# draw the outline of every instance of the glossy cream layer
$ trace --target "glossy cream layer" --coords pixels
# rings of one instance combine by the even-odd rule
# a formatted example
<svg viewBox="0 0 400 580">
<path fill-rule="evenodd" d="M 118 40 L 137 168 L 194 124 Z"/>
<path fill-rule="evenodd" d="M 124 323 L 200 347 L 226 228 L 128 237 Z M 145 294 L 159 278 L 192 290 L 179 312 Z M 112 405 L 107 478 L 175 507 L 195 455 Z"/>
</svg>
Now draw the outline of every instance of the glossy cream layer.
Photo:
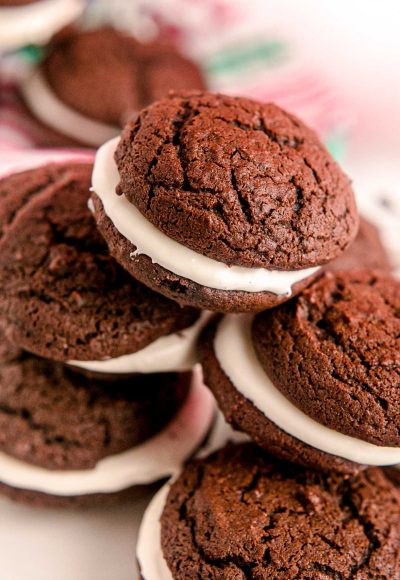
<svg viewBox="0 0 400 580">
<path fill-rule="evenodd" d="M 219 290 L 257 292 L 267 291 L 279 295 L 290 295 L 292 286 L 296 283 L 312 275 L 318 268 L 311 268 L 294 271 L 275 271 L 262 268 L 248 268 L 237 266 L 230 266 L 200 254 L 168 237 L 147 220 L 134 205 L 129 202 L 124 195 L 119 196 L 114 192 L 119 181 L 119 175 L 113 155 L 120 138 L 116 138 L 103 145 L 97 152 L 92 179 L 93 190 L 101 200 L 106 214 L 123 237 L 134 245 L 136 249 L 132 256 L 143 254 L 151 258 L 152 262 L 179 276 L 203 286 Z"/>
<path fill-rule="evenodd" d="M 110 139 L 116 136 L 120 131 L 119 127 L 112 126 L 90 118 L 76 111 L 61 101 L 52 90 L 39 70 L 36 70 L 33 74 L 26 79 L 21 85 L 20 90 L 27 105 L 37 118 L 49 127 L 64 135 L 77 141 L 94 147 L 98 147 Z"/>
<path fill-rule="evenodd" d="M 190 392 L 182 408 L 163 431 L 141 444 L 122 453 L 104 458 L 93 469 L 87 470 L 61 471 L 51 470 L 29 464 L 0 452 L 0 481 L 12 487 L 62 496 L 70 496 L 97 493 L 111 493 L 136 485 L 146 485 L 177 473 L 185 460 L 193 454 L 206 437 L 215 413 L 215 401 L 203 382 L 200 364 L 196 366 L 193 373 L 193 380 Z"/>
<path fill-rule="evenodd" d="M 96 361 L 84 361 L 70 360 L 68 364 L 96 372 L 113 373 L 151 373 L 181 371 L 190 370 L 197 361 L 196 342 L 199 334 L 211 315 L 207 312 L 203 312 L 197 322 L 192 326 L 176 333 L 161 337 L 142 349 L 134 353 L 104 360 Z"/>
<path fill-rule="evenodd" d="M 230 315 L 223 318 L 218 327 L 214 343 L 215 354 L 222 369 L 239 392 L 249 400 L 269 419 L 282 430 L 303 442 L 319 450 L 357 463 L 378 466 L 391 465 L 400 462 L 400 448 L 378 446 L 350 436 L 340 433 L 321 424 L 309 417 L 290 402 L 273 384 L 260 364 L 252 344 L 251 335 L 251 326 L 253 317 L 248 315 Z"/>
</svg>

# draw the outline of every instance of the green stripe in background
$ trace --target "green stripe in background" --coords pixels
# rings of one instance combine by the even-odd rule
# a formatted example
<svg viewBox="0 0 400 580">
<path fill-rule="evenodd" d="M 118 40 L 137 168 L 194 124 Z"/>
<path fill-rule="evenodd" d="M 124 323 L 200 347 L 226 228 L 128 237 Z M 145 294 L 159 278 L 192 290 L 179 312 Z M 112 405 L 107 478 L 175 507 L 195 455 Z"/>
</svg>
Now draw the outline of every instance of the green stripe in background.
<svg viewBox="0 0 400 580">
<path fill-rule="evenodd" d="M 262 64 L 280 62 L 287 56 L 287 46 L 283 43 L 279 41 L 268 41 L 242 45 L 229 48 L 217 53 L 211 57 L 206 64 L 206 71 L 210 74 L 221 74 L 235 72 L 255 64 Z"/>
<path fill-rule="evenodd" d="M 40 46 L 36 45 L 28 45 L 18 50 L 18 52 L 26 62 L 32 63 L 36 63 L 40 61 L 44 54 L 44 48 Z"/>
<path fill-rule="evenodd" d="M 345 128 L 340 128 L 338 127 L 324 137 L 324 143 L 327 148 L 331 154 L 337 162 L 342 163 L 345 158 L 346 154 L 347 136 L 347 132 Z"/>
</svg>

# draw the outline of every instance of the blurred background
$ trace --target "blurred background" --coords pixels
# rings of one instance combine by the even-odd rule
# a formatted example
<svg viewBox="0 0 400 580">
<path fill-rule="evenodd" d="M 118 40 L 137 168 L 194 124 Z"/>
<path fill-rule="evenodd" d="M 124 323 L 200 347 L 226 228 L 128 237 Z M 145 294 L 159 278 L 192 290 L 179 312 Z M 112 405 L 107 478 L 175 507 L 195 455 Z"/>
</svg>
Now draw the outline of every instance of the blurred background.
<svg viewBox="0 0 400 580">
<path fill-rule="evenodd" d="M 150 39 L 159 35 L 166 36 L 202 66 L 211 88 L 233 94 L 242 94 L 263 100 L 276 101 L 314 126 L 354 180 L 358 189 L 368 194 L 387 189 L 397 190 L 397 159 L 400 148 L 400 116 L 397 109 L 400 98 L 400 36 L 398 32 L 400 5 L 394 0 L 360 0 L 328 2 L 313 0 L 112 0 L 90 0 L 83 15 L 84 26 L 95 26 L 109 21 L 141 39 Z M 30 145 L 29 137 L 15 112 L 7 108 L 10 97 L 3 82 L 23 69 L 39 55 L 29 47 L 19 51 L 2 55 L 1 67 L 3 83 L 0 87 L 0 146 L 3 150 Z"/>
<path fill-rule="evenodd" d="M 86 28 L 109 23 L 121 28 L 141 40 L 149 40 L 158 36 L 166 37 L 201 65 L 211 89 L 233 94 L 250 96 L 264 101 L 274 101 L 298 115 L 316 129 L 353 180 L 362 212 L 378 221 L 395 220 L 389 233 L 385 232 L 390 246 L 397 249 L 400 244 L 399 208 L 398 161 L 400 150 L 400 115 L 398 109 L 400 98 L 400 36 L 398 32 L 400 5 L 394 0 L 360 0 L 328 2 L 313 0 L 112 0 L 88 0 L 81 21 Z M 34 146 L 29 129 L 13 98 L 12 79 L 22 74 L 41 56 L 41 50 L 29 46 L 16 51 L 3 53 L 0 57 L 0 145 L 4 165 L 15 160 L 14 150 Z"/>
</svg>

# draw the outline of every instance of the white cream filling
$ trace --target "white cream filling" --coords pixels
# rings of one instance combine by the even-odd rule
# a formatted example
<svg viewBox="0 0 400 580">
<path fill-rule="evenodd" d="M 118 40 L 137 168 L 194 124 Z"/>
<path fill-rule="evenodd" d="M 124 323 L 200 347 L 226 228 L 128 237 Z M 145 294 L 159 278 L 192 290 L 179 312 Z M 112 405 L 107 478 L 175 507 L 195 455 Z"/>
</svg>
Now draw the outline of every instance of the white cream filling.
<svg viewBox="0 0 400 580">
<path fill-rule="evenodd" d="M 0 8 L 0 50 L 12 50 L 28 44 L 45 44 L 55 32 L 76 19 L 81 15 L 85 6 L 84 0 L 41 0 L 34 3 L 17 7 L 6 7 Z"/>
<path fill-rule="evenodd" d="M 203 312 L 195 324 L 176 333 L 161 337 L 137 352 L 106 360 L 92 361 L 84 361 L 70 360 L 68 364 L 96 372 L 113 373 L 152 373 L 190 370 L 197 361 L 197 354 L 196 343 L 199 334 L 211 315 L 209 312 Z"/>
<path fill-rule="evenodd" d="M 203 286 L 221 290 L 256 292 L 267 291 L 279 295 L 290 295 L 292 286 L 296 283 L 312 275 L 318 268 L 311 268 L 294 271 L 274 271 L 261 268 L 249 268 L 237 266 L 230 266 L 202 255 L 171 239 L 149 222 L 134 205 L 128 202 L 124 195 L 116 196 L 115 189 L 120 180 L 117 167 L 113 157 L 119 138 L 115 138 L 102 146 L 97 152 L 92 179 L 93 189 L 102 201 L 105 212 L 119 232 L 137 248 L 131 255 L 143 254 L 151 258 L 152 262 L 179 276 L 183 277 Z"/>
<path fill-rule="evenodd" d="M 76 111 L 64 103 L 57 97 L 48 84 L 43 75 L 38 69 L 32 75 L 22 82 L 20 89 L 24 99 L 27 105 L 37 118 L 51 128 L 69 137 L 92 146 L 97 147 L 119 134 L 120 128 L 90 118 Z"/>
<path fill-rule="evenodd" d="M 139 531 L 136 552 L 142 575 L 147 580 L 167 580 L 172 579 L 172 576 L 162 552 L 161 543 L 161 529 L 160 520 L 172 482 L 177 476 L 176 474 L 168 483 L 164 485 L 152 499 L 147 508 L 143 516 Z M 226 423 L 221 413 L 219 411 L 217 417 L 206 445 L 197 453 L 196 457 L 206 457 L 216 450 L 224 446 L 229 441 L 239 443 L 248 441 L 249 437 L 241 432 L 235 431 Z"/>
<path fill-rule="evenodd" d="M 177 473 L 164 485 L 152 499 L 145 511 L 140 526 L 136 549 L 136 553 L 143 577 L 147 580 L 167 580 L 173 577 L 164 558 L 161 547 L 161 529 L 160 520 L 167 498 L 172 483 L 178 475 Z M 218 411 L 217 416 L 206 444 L 201 449 L 195 456 L 201 458 L 206 457 L 218 449 L 226 445 L 228 441 L 239 443 L 250 441 L 246 434 L 233 430 L 230 425 L 226 423 L 222 414 Z"/>
<path fill-rule="evenodd" d="M 134 485 L 146 485 L 178 473 L 183 463 L 199 446 L 206 436 L 215 412 L 215 403 L 211 394 L 203 382 L 200 364 L 196 366 L 193 372 L 193 381 L 188 397 L 179 411 L 163 431 L 138 446 L 119 454 L 100 460 L 92 470 L 54 471 L 29 464 L 0 452 L 0 481 L 13 487 L 62 496 L 68 496 L 97 493 L 109 493 L 125 489 Z"/>
<path fill-rule="evenodd" d="M 173 580 L 172 574 L 163 555 L 161 545 L 161 525 L 160 521 L 172 482 L 167 482 L 157 493 L 152 499 L 145 511 L 139 530 L 136 552 L 137 559 L 139 564 L 142 577 L 146 580 Z"/>
<path fill-rule="evenodd" d="M 357 463 L 378 466 L 391 465 L 400 462 L 400 448 L 378 446 L 333 430 L 321 424 L 309 417 L 290 402 L 273 384 L 261 366 L 254 349 L 251 338 L 251 325 L 253 317 L 246 315 L 229 315 L 222 320 L 218 327 L 214 343 L 215 354 L 221 367 L 238 391 L 249 400 L 269 419 L 282 430 L 303 442 L 319 450 Z"/>
<path fill-rule="evenodd" d="M 163 555 L 161 544 L 161 518 L 171 486 L 176 476 L 162 487 L 152 499 L 148 505 L 142 519 L 139 531 L 136 552 L 137 559 L 139 563 L 142 575 L 147 580 L 172 580 L 173 577 L 165 559 Z M 243 434 L 227 430 L 220 418 L 220 426 L 213 430 L 219 431 L 221 428 L 226 435 L 219 441 L 219 445 L 213 446 L 211 451 L 225 444 L 228 439 L 239 442 L 246 440 Z M 199 454 L 202 457 L 208 455 L 208 450 L 206 449 Z"/>
</svg>

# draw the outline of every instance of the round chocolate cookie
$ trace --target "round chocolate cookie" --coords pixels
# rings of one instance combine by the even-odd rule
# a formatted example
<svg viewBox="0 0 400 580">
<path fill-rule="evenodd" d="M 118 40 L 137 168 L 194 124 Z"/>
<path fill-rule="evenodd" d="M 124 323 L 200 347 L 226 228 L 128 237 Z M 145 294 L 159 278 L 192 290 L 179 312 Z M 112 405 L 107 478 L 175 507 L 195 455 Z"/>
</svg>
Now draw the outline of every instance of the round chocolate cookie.
<svg viewBox="0 0 400 580">
<path fill-rule="evenodd" d="M 205 382 L 213 393 L 226 420 L 233 428 L 248 434 L 257 444 L 278 457 L 326 472 L 333 471 L 349 475 L 353 475 L 364 469 L 365 465 L 344 459 L 336 455 L 327 453 L 291 435 L 271 420 L 246 395 L 239 391 L 221 367 L 220 363 L 215 354 L 214 343 L 219 321 L 213 321 L 205 330 L 199 341 L 200 358 L 203 367 Z M 266 405 L 268 404 L 268 394 L 265 395 Z"/>
<path fill-rule="evenodd" d="M 110 506 L 127 502 L 135 502 L 143 498 L 144 494 L 148 495 L 152 488 L 156 491 L 160 484 L 154 484 L 151 486 L 134 486 L 111 493 L 97 493 L 69 496 L 53 495 L 32 490 L 15 488 L 0 482 L 0 495 L 5 497 L 14 502 L 26 505 L 32 508 L 71 509 L 84 509 L 86 508 Z"/>
<path fill-rule="evenodd" d="M 107 247 L 97 230 L 92 216 L 87 206 L 89 195 L 91 165 L 70 164 L 49 165 L 7 177 L 0 181 L 0 313 L 8 340 L 27 350 L 48 358 L 65 361 L 73 359 L 95 361 L 134 353 L 159 338 L 191 326 L 199 314 L 190 308 L 182 309 L 175 303 L 153 292 L 129 276 L 108 253 Z"/>
<path fill-rule="evenodd" d="M 179 53 L 172 46 L 160 41 L 141 43 L 123 33 L 110 27 L 105 27 L 93 30 L 69 30 L 56 36 L 48 48 L 48 54 L 40 66 L 45 78 L 56 95 L 66 104 L 75 110 L 87 116 L 112 125 L 119 126 L 130 116 L 135 115 L 141 109 L 156 100 L 166 96 L 169 90 L 196 89 L 204 89 L 204 80 L 198 67 L 191 61 Z M 93 99 L 93 94 L 101 91 L 101 99 Z"/>
<path fill-rule="evenodd" d="M 43 131 L 43 139 L 46 144 L 70 144 L 71 140 L 82 144 L 98 146 L 111 137 L 119 133 L 119 129 L 127 119 L 136 116 L 137 112 L 157 99 L 166 96 L 171 89 L 204 89 L 205 83 L 202 73 L 196 64 L 178 52 L 172 45 L 160 40 L 146 43 L 139 42 L 125 33 L 108 26 L 92 30 L 65 29 L 54 37 L 47 48 L 45 57 L 34 75 L 21 85 L 21 95 L 28 108 L 40 123 L 54 132 Z M 101 98 L 93 97 L 101 94 Z"/>
<path fill-rule="evenodd" d="M 173 239 L 199 253 L 232 266 L 255 267 L 287 270 L 304 268 L 327 262 L 342 252 L 355 234 L 358 221 L 355 211 L 353 194 L 348 180 L 312 131 L 297 119 L 273 104 L 264 104 L 246 99 L 204 93 L 172 97 L 155 103 L 125 127 L 115 155 L 120 177 L 117 193 L 122 194 L 157 228 Z"/>
<path fill-rule="evenodd" d="M 246 433 L 261 446 L 278 456 L 304 465 L 327 471 L 332 470 L 352 474 L 369 465 L 385 466 L 400 463 L 400 447 L 398 439 L 399 407 L 397 388 L 399 371 L 399 282 L 387 274 L 372 271 L 350 272 L 326 272 L 298 297 L 286 304 L 252 317 L 231 315 L 209 325 L 200 340 L 200 359 L 203 365 L 206 384 L 211 388 L 226 419 L 236 428 Z"/>
<path fill-rule="evenodd" d="M 277 305 L 307 285 L 316 268 L 340 255 L 357 235 L 358 219 L 353 193 L 348 180 L 312 131 L 296 118 L 273 104 L 264 104 L 246 99 L 206 93 L 187 93 L 159 101 L 141 112 L 138 118 L 126 126 L 117 145 L 115 154 L 117 169 L 105 145 L 97 157 L 93 182 L 96 219 L 113 255 L 131 273 L 152 288 L 182 303 L 219 311 L 257 311 Z M 120 199 L 116 201 L 109 188 L 115 184 Z"/>
<path fill-rule="evenodd" d="M 91 469 L 104 457 L 120 453 L 137 445 L 161 430 L 176 413 L 189 391 L 191 373 L 140 374 L 116 378 L 107 374 L 86 376 L 60 363 L 55 363 L 23 353 L 19 358 L 0 365 L 0 450 L 25 462 L 55 470 Z"/>
<path fill-rule="evenodd" d="M 215 409 L 212 396 L 201 380 L 201 370 L 198 364 L 191 373 L 175 373 L 139 374 L 116 378 L 107 374 L 85 376 L 60 363 L 51 362 L 25 353 L 13 361 L 0 364 L 0 492 L 12 499 L 33 505 L 74 507 L 119 501 L 134 496 L 143 489 L 176 473 L 185 461 L 194 454 L 207 438 L 211 427 Z"/>
<path fill-rule="evenodd" d="M 361 217 L 358 232 L 356 238 L 347 250 L 340 256 L 325 266 L 326 270 L 345 270 L 367 268 L 391 271 L 391 263 L 387 252 L 382 243 L 378 229 L 375 225 Z"/>
<path fill-rule="evenodd" d="M 253 326 L 253 343 L 259 359 L 268 376 L 283 395 L 310 417 L 332 429 L 377 445 L 400 447 L 400 282 L 388 274 L 370 270 L 324 273 L 295 300 L 270 312 L 261 313 L 255 318 Z"/>
<path fill-rule="evenodd" d="M 273 458 L 253 444 L 227 446 L 207 458 L 190 462 L 172 485 L 161 516 L 161 537 L 160 560 L 164 559 L 174 580 L 190 578 L 271 578 L 278 579 L 299 578 L 397 578 L 400 574 L 400 497 L 393 485 L 386 479 L 380 469 L 371 469 L 351 478 L 309 470 Z M 139 553 L 139 561 L 143 571 L 144 560 Z"/>
</svg>

